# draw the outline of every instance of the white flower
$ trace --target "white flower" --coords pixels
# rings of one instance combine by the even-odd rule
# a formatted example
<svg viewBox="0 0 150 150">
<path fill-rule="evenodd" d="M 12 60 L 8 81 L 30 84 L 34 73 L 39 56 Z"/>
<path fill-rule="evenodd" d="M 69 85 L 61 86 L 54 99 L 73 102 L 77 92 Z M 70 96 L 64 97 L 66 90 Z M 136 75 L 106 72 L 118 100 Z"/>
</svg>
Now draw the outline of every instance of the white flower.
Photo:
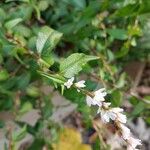
<svg viewBox="0 0 150 150">
<path fill-rule="evenodd" d="M 116 113 L 120 113 L 123 112 L 123 109 L 118 107 L 115 107 L 111 109 L 112 111 Z"/>
<path fill-rule="evenodd" d="M 131 134 L 130 129 L 126 127 L 126 126 L 121 123 L 120 122 L 120 127 L 122 131 L 121 131 L 123 139 L 125 140 L 129 139 Z"/>
<path fill-rule="evenodd" d="M 105 99 L 104 98 L 107 94 L 105 90 L 105 88 L 101 88 L 103 89 L 100 89 L 94 92 L 94 98 L 92 98 L 96 101 L 104 101 Z"/>
<path fill-rule="evenodd" d="M 64 84 L 68 89 L 73 85 L 74 77 L 73 77 L 69 79 L 68 80 L 68 81 L 64 83 Z"/>
<path fill-rule="evenodd" d="M 79 88 L 83 88 L 86 87 L 85 82 L 86 81 L 82 80 L 80 81 L 76 83 L 75 82 L 75 86 Z"/>
<path fill-rule="evenodd" d="M 103 89 L 100 89 L 94 92 L 94 97 L 93 98 L 89 96 L 86 97 L 86 101 L 88 106 L 94 105 L 98 105 L 100 108 L 102 106 L 102 102 L 105 101 L 104 97 L 105 97 L 107 93 L 105 92 L 105 88 L 101 88 Z"/>
<path fill-rule="evenodd" d="M 127 118 L 126 115 L 119 113 L 117 115 L 117 120 L 122 123 L 126 123 L 127 122 Z"/>
<path fill-rule="evenodd" d="M 89 96 L 87 94 L 86 101 L 87 104 L 90 108 L 92 104 L 93 106 L 93 99 Z"/>
<path fill-rule="evenodd" d="M 120 113 L 124 110 L 123 109 L 116 107 L 118 108 L 114 108 L 108 109 L 108 108 L 110 104 L 111 103 L 107 103 L 103 102 L 103 106 L 107 109 L 109 110 L 103 110 L 100 108 L 99 108 L 97 113 L 100 113 L 101 111 L 101 118 L 103 122 L 108 122 L 111 120 L 109 119 L 114 120 L 118 120 L 120 122 L 125 123 L 126 121 L 126 116 Z"/>
<path fill-rule="evenodd" d="M 134 138 L 130 136 L 130 138 L 128 140 L 129 145 L 128 146 L 127 150 L 138 150 L 135 148 L 139 145 L 142 145 L 141 140 Z"/>
<path fill-rule="evenodd" d="M 89 96 L 86 97 L 86 102 L 89 107 L 92 105 L 98 105 L 100 108 L 102 106 L 102 102 L 101 101 L 97 101 L 92 98 Z"/>
<path fill-rule="evenodd" d="M 109 110 L 107 110 L 101 109 L 100 114 L 101 114 L 101 118 L 104 123 L 108 123 L 110 120 L 110 119 L 115 120 L 117 116 L 116 115 L 116 114 Z"/>
<path fill-rule="evenodd" d="M 111 111 L 115 113 L 116 113 L 117 116 L 116 119 L 117 120 L 122 123 L 126 123 L 127 119 L 126 115 L 122 114 L 123 110 L 122 108 L 116 107 L 117 108 L 112 108 Z"/>
<path fill-rule="evenodd" d="M 79 88 L 83 88 L 86 87 L 85 82 L 86 81 L 82 80 L 80 81 L 76 83 L 75 82 L 75 86 Z M 79 91 L 81 90 L 77 89 L 78 92 L 81 92 Z"/>
</svg>

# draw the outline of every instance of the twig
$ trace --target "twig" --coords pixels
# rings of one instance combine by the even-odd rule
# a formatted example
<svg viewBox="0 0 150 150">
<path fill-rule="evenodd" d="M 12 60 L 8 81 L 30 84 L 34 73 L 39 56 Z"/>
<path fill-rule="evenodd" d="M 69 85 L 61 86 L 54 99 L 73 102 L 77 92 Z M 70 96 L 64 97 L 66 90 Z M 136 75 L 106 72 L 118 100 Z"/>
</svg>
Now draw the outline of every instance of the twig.
<svg viewBox="0 0 150 150">
<path fill-rule="evenodd" d="M 134 92 L 131 91 L 129 94 L 132 96 L 136 97 L 138 99 L 142 100 L 144 103 L 149 104 L 150 104 L 150 101 L 144 98 L 143 98 Z"/>
<path fill-rule="evenodd" d="M 100 133 L 100 128 L 96 121 L 93 120 L 93 122 L 92 120 L 93 126 L 97 133 L 101 142 L 102 149 L 105 150 L 107 149 L 107 146 L 104 140 L 103 139 L 101 131 Z"/>
</svg>

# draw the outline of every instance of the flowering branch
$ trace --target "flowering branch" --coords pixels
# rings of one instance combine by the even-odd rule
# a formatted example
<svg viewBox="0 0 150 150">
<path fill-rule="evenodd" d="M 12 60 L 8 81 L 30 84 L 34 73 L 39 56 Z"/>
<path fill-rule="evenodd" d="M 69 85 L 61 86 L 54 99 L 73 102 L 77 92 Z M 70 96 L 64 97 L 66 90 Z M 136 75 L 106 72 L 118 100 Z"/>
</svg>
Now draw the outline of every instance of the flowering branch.
<svg viewBox="0 0 150 150">
<path fill-rule="evenodd" d="M 118 107 L 114 108 L 112 108 L 110 107 L 111 103 L 105 102 L 105 98 L 104 98 L 107 94 L 105 88 L 100 89 L 94 92 L 90 92 L 82 88 L 86 87 L 85 82 L 84 80 L 74 83 L 74 77 L 70 78 L 72 79 L 68 79 L 68 81 L 64 83 L 64 81 L 62 82 L 67 89 L 71 88 L 71 86 L 75 87 L 79 93 L 80 91 L 86 95 L 86 101 L 88 106 L 95 105 L 93 106 L 98 106 L 98 110 L 97 113 L 100 114 L 101 118 L 101 120 L 105 123 L 111 122 L 110 121 L 110 120 L 114 121 L 114 123 L 119 131 L 119 133 L 124 140 L 125 140 L 128 145 L 127 149 L 130 150 L 139 150 L 135 148 L 139 145 L 141 145 L 141 141 L 138 139 L 133 138 L 131 133 L 129 129 L 125 126 L 125 124 L 127 120 L 126 116 L 123 113 L 123 109 Z M 40 61 L 39 56 L 31 52 L 25 47 L 22 48 L 24 48 L 27 50 L 27 54 L 29 54 Z M 22 46 L 17 40 L 16 43 Z M 108 67 L 107 69 L 110 71 Z M 48 71 L 48 68 L 47 69 Z"/>
<path fill-rule="evenodd" d="M 98 110 L 97 113 L 100 114 L 101 118 L 101 120 L 105 123 L 109 123 L 107 122 L 113 121 L 115 125 L 119 132 L 119 134 L 122 138 L 127 144 L 127 150 L 139 150 L 136 148 L 138 145 L 142 145 L 140 140 L 133 137 L 131 131 L 130 133 L 130 129 L 125 126 L 125 124 L 127 121 L 127 117 L 123 113 L 124 110 L 121 108 L 117 107 L 111 108 L 110 105 L 112 104 L 105 101 L 105 97 L 107 94 L 105 88 L 100 89 L 94 92 L 91 92 L 87 91 L 84 89 L 82 88 L 86 87 L 85 82 L 84 80 L 78 81 L 80 82 L 73 83 L 74 81 L 74 77 L 73 77 L 66 82 L 64 84 L 68 89 L 72 87 L 70 86 L 75 86 L 73 87 L 77 88 L 77 91 L 82 91 L 86 96 L 86 102 L 89 107 L 93 105 L 96 106 L 98 106 Z"/>
</svg>

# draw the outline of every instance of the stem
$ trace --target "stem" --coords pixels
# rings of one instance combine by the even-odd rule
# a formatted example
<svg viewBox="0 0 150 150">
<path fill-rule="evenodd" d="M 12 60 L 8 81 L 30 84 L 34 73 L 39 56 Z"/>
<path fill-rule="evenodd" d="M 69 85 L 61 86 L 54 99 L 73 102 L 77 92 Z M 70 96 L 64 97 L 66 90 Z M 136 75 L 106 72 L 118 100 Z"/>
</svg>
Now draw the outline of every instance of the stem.
<svg viewBox="0 0 150 150">
<path fill-rule="evenodd" d="M 107 87 L 106 82 L 103 81 L 100 77 L 93 73 L 91 73 L 90 76 L 99 82 L 102 83 L 105 88 Z"/>
<path fill-rule="evenodd" d="M 98 135 L 101 142 L 101 145 L 99 145 L 103 147 L 100 147 L 104 150 L 108 149 L 107 148 L 107 146 L 104 140 L 103 139 L 101 131 L 100 133 L 100 128 L 96 121 L 92 121 L 94 129 L 95 129 Z"/>
<path fill-rule="evenodd" d="M 24 63 L 16 53 L 15 57 L 19 63 L 27 69 L 29 69 L 29 66 Z"/>
<path fill-rule="evenodd" d="M 114 74 L 111 69 L 109 65 L 107 64 L 105 56 L 101 55 L 103 54 L 97 53 L 98 52 L 94 49 L 92 49 L 93 54 L 94 54 L 99 57 L 107 71 L 111 74 L 112 78 L 112 80 L 115 84 L 114 75 Z"/>
<path fill-rule="evenodd" d="M 83 92 L 82 93 L 89 96 L 93 98 L 94 96 L 94 94 L 84 89 L 77 87 L 74 85 L 72 86 L 79 90 Z"/>
</svg>

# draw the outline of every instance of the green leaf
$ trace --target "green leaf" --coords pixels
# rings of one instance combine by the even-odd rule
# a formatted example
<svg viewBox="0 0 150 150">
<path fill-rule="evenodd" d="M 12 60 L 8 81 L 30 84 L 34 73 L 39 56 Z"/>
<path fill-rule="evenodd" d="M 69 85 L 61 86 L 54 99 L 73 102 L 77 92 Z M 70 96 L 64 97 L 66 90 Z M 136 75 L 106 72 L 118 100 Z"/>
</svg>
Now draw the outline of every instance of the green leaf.
<svg viewBox="0 0 150 150">
<path fill-rule="evenodd" d="M 23 25 L 19 25 L 13 28 L 13 30 L 14 32 L 22 36 L 27 37 L 31 37 L 31 30 L 27 27 Z"/>
<path fill-rule="evenodd" d="M 107 29 L 107 33 L 113 37 L 114 38 L 118 40 L 126 40 L 128 38 L 128 34 L 126 30 L 122 29 L 117 29 L 119 28 L 115 29 Z"/>
<path fill-rule="evenodd" d="M 8 74 L 7 70 L 4 69 L 0 71 L 0 81 L 3 81 L 8 79 L 9 78 L 9 74 Z"/>
<path fill-rule="evenodd" d="M 3 61 L 3 58 L 1 54 L 0 55 L 0 65 Z"/>
<path fill-rule="evenodd" d="M 138 25 L 134 25 L 134 26 L 129 25 L 128 28 L 128 34 L 131 36 L 142 36 L 142 30 Z"/>
<path fill-rule="evenodd" d="M 71 55 L 65 59 L 60 63 L 60 72 L 65 76 L 63 77 L 70 78 L 77 74 L 81 71 L 83 66 L 89 61 L 98 59 L 100 57 L 86 55 L 82 53 L 75 53 Z"/>
<path fill-rule="evenodd" d="M 24 2 L 29 2 L 29 0 L 7 0 L 5 1 L 6 3 L 11 2 L 17 1 Z"/>
<path fill-rule="evenodd" d="M 150 125 L 150 117 L 148 117 L 145 119 L 147 124 Z"/>
<path fill-rule="evenodd" d="M 1 120 L 0 121 L 0 128 L 3 128 L 5 126 L 5 122 Z"/>
<path fill-rule="evenodd" d="M 123 88 L 126 82 L 126 74 L 124 73 L 122 73 L 119 78 L 116 84 L 116 87 L 119 88 Z"/>
<path fill-rule="evenodd" d="M 134 108 L 134 109 L 132 113 L 133 116 L 137 116 L 138 115 L 144 110 L 145 106 L 146 105 L 142 102 L 139 102 Z"/>
<path fill-rule="evenodd" d="M 41 57 L 38 61 L 38 63 L 41 67 L 42 68 L 47 67 L 48 68 L 54 64 L 54 59 L 52 55 L 51 54 L 48 56 L 43 56 L 42 60 Z"/>
<path fill-rule="evenodd" d="M 49 6 L 49 1 L 45 0 L 41 0 L 40 2 L 39 0 L 38 7 L 40 11 L 42 11 L 46 10 Z"/>
<path fill-rule="evenodd" d="M 126 41 L 122 47 L 121 47 L 120 51 L 116 51 L 115 53 L 115 57 L 118 58 L 120 58 L 128 54 L 128 53 L 130 49 L 130 41 L 128 39 L 127 43 Z"/>
<path fill-rule="evenodd" d="M 51 28 L 47 26 L 43 27 L 39 33 L 37 38 L 36 45 L 37 50 L 40 55 L 49 55 L 50 53 L 55 47 L 59 41 L 62 36 L 62 33 L 58 32 L 59 31 L 54 30 Z"/>
<path fill-rule="evenodd" d="M 64 84 L 65 80 L 63 77 L 57 74 L 51 75 L 53 74 L 49 74 L 41 71 L 38 71 L 39 74 L 55 82 L 55 83 Z"/>
<path fill-rule="evenodd" d="M 150 96 L 149 95 L 147 95 L 143 97 L 145 98 L 143 99 L 150 101 Z"/>
<path fill-rule="evenodd" d="M 53 104 L 51 102 L 50 97 L 46 95 L 46 96 L 43 97 L 44 104 L 45 104 L 42 108 L 42 113 L 44 118 L 47 119 L 52 115 L 53 109 Z"/>
<path fill-rule="evenodd" d="M 130 4 L 116 11 L 115 14 L 117 16 L 122 17 L 129 16 L 127 17 L 137 15 L 140 7 L 138 6 L 141 6 L 137 3 L 135 4 Z"/>
<path fill-rule="evenodd" d="M 26 90 L 27 96 L 28 94 L 31 98 L 32 97 L 36 98 L 40 96 L 40 92 L 39 88 L 38 88 L 34 86 L 29 86 L 29 88 L 28 86 Z"/>
<path fill-rule="evenodd" d="M 30 73 L 25 73 L 21 75 L 22 76 L 17 77 L 17 82 L 16 80 L 17 84 L 18 89 L 20 89 L 24 90 L 28 85 L 30 81 L 31 77 Z"/>
<path fill-rule="evenodd" d="M 129 98 L 129 102 L 134 106 L 138 104 L 139 101 L 140 100 L 133 96 Z"/>
<path fill-rule="evenodd" d="M 84 0 L 71 0 L 71 3 L 79 9 L 81 9 L 85 8 L 86 4 L 86 1 Z"/>
<path fill-rule="evenodd" d="M 33 108 L 31 103 L 29 102 L 25 102 L 19 111 L 19 114 L 23 114 L 27 112 Z"/>
<path fill-rule="evenodd" d="M 5 19 L 6 19 L 7 15 L 5 11 L 3 10 L 5 9 L 0 8 L 0 26 Z"/>
<path fill-rule="evenodd" d="M 21 19 L 23 18 L 18 18 L 11 20 L 5 23 L 5 27 L 8 29 L 10 29 L 14 27 L 23 20 Z"/>
<path fill-rule="evenodd" d="M 120 40 L 126 40 L 128 38 L 127 31 L 123 29 L 117 29 L 119 28 L 115 29 L 107 29 L 107 33 L 113 37 L 114 38 Z"/>
<path fill-rule="evenodd" d="M 12 136 L 13 141 L 17 141 L 16 142 L 21 140 L 25 137 L 27 132 L 26 133 L 27 127 L 25 125 L 24 127 L 17 132 L 18 131 L 14 131 L 12 135 Z"/>
<path fill-rule="evenodd" d="M 111 95 L 113 97 L 111 99 L 112 105 L 116 107 L 121 105 L 122 100 L 122 96 L 123 96 L 121 92 L 118 90 L 114 90 Z"/>
</svg>

